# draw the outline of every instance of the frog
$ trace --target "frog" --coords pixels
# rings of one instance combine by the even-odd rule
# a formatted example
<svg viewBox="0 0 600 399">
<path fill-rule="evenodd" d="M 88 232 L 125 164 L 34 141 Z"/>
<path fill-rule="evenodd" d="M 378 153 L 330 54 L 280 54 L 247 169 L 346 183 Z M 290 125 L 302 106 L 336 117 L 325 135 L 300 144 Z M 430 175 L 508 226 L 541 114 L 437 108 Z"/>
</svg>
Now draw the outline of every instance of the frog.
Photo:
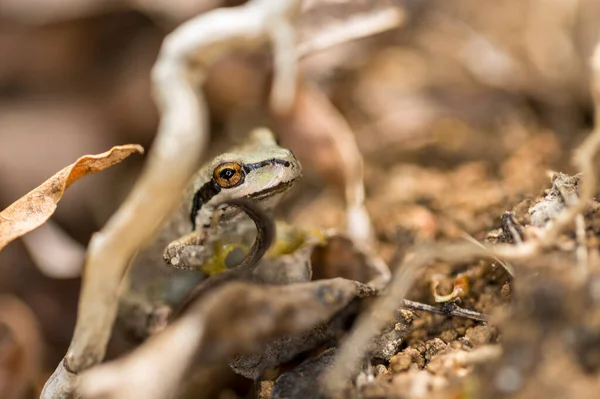
<svg viewBox="0 0 600 399">
<path fill-rule="evenodd" d="M 226 254 L 233 251 L 233 246 L 222 243 L 224 237 L 241 236 L 252 230 L 252 225 L 239 220 L 243 214 L 238 206 L 217 206 L 233 199 L 246 199 L 259 204 L 264 210 L 271 211 L 279 201 L 283 193 L 287 192 L 301 176 L 301 165 L 290 150 L 280 147 L 271 132 L 265 128 L 252 131 L 246 144 L 216 157 L 201 169 L 194 177 L 182 201 L 188 206 L 190 232 L 169 243 L 164 251 L 163 258 L 168 265 L 182 269 L 199 269 L 210 275 L 223 271 L 210 260 L 220 259 L 219 252 Z M 209 245 L 209 241 L 217 241 L 217 246 Z"/>
<path fill-rule="evenodd" d="M 243 260 L 256 235 L 256 225 L 243 211 L 240 207 L 227 205 L 228 201 L 243 199 L 258 205 L 269 215 L 284 196 L 302 176 L 301 164 L 291 151 L 279 145 L 273 133 L 268 128 L 257 128 L 251 132 L 243 143 L 217 156 L 208 162 L 195 173 L 182 196 L 178 207 L 161 227 L 152 241 L 135 256 L 131 263 L 121 297 L 119 321 L 132 325 L 137 336 L 153 322 L 148 319 L 157 318 L 162 305 L 174 309 L 200 281 L 233 267 Z M 276 251 L 293 251 L 280 243 L 274 247 Z M 287 239 L 296 246 L 295 239 Z M 137 317 L 142 320 L 130 320 Z"/>
</svg>

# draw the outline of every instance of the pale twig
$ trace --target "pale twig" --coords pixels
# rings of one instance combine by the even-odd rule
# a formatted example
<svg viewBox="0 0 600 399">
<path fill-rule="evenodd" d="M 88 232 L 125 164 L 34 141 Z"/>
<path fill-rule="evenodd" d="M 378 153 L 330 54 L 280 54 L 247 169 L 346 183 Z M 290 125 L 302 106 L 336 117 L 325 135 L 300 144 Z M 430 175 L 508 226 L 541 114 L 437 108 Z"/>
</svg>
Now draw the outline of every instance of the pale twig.
<svg viewBox="0 0 600 399">
<path fill-rule="evenodd" d="M 419 274 L 419 268 L 429 260 L 429 256 L 421 252 L 412 255 L 396 272 L 390 284 L 393 289 L 384 296 L 377 299 L 373 304 L 371 312 L 365 312 L 360 315 L 356 323 L 356 327 L 342 344 L 333 367 L 326 372 L 321 382 L 325 384 L 326 391 L 332 394 L 343 388 L 347 380 L 353 373 L 366 352 L 370 341 L 385 325 L 390 319 Z"/>
<path fill-rule="evenodd" d="M 494 254 L 482 244 L 473 237 L 466 232 L 462 232 L 462 236 L 465 240 L 474 244 L 475 245 L 490 251 L 490 255 L 514 278 L 515 272 L 514 266 L 507 262 L 502 260 L 496 256 L 492 255 Z M 516 234 L 511 231 L 511 234 Z"/>
<path fill-rule="evenodd" d="M 128 264 L 133 255 L 157 230 L 161 222 L 176 205 L 190 177 L 198 165 L 198 161 L 206 143 L 206 117 L 201 99 L 197 97 L 186 75 L 185 67 L 176 57 L 168 59 L 159 58 L 153 79 L 163 114 L 154 145 L 149 153 L 144 171 L 126 200 L 101 231 L 95 234 L 89 244 L 75 330 L 68 353 L 44 387 L 41 398 L 71 397 L 76 390 L 77 379 L 73 375 L 100 361 L 103 357 L 117 310 L 119 286 Z M 170 53 L 168 47 L 163 49 L 160 58 Z"/>
<path fill-rule="evenodd" d="M 96 367 L 84 374 L 81 390 L 85 397 L 123 399 L 135 398 L 156 399 L 167 398 L 175 389 L 182 376 L 195 357 L 204 333 L 204 321 L 201 314 L 191 313 L 173 323 L 163 332 L 153 336 L 131 354 L 113 362 Z"/>
<path fill-rule="evenodd" d="M 371 285 L 375 288 L 381 289 L 389 282 L 390 276 L 389 268 L 382 259 L 371 250 L 374 242 L 374 231 L 369 214 L 364 203 L 365 198 L 364 187 L 364 164 L 362 155 L 358 147 L 354 133 L 346 120 L 324 95 L 314 95 L 313 100 L 318 102 L 321 107 L 329 110 L 329 118 L 327 122 L 331 124 L 332 128 L 325 130 L 329 135 L 341 160 L 341 165 L 344 177 L 344 189 L 346 204 L 347 229 L 348 235 L 356 245 L 360 247 L 364 253 L 368 255 L 372 266 L 377 270 L 378 275 Z"/>
<path fill-rule="evenodd" d="M 297 64 L 294 51 L 296 37 L 295 30 L 287 20 L 281 19 L 273 21 L 268 32 L 273 43 L 274 61 L 274 74 L 273 83 L 270 96 L 270 107 L 273 112 L 277 114 L 285 114 L 290 111 L 295 100 L 296 92 Z"/>
<path fill-rule="evenodd" d="M 237 353 L 246 353 L 278 337 L 306 332 L 330 319 L 355 298 L 371 294 L 355 281 L 338 278 L 278 286 L 264 286 L 255 284 L 236 282 L 219 287 L 203 296 L 202 300 L 196 300 L 175 322 L 121 359 L 97 367 L 84 373 L 82 377 L 82 393 L 87 398 L 120 399 L 132 398 L 159 399 L 168 397 L 184 384 L 185 373 L 193 360 L 206 364 L 224 360 Z"/>
<path fill-rule="evenodd" d="M 385 262 L 371 250 L 374 239 L 374 232 L 369 214 L 364 204 L 365 195 L 364 190 L 364 172 L 363 159 L 351 128 L 343 116 L 331 104 L 323 95 L 320 100 L 322 106 L 330 109 L 331 121 L 336 125 L 335 133 L 331 137 L 337 148 L 343 164 L 344 182 L 346 205 L 347 231 L 350 238 L 368 255 L 372 266 L 377 270 L 378 274 L 368 285 L 380 290 L 388 283 L 391 277 L 389 269 Z M 355 40 L 387 31 L 401 26 L 405 19 L 405 15 L 402 8 L 391 7 L 355 15 L 338 25 L 329 25 L 313 34 L 311 38 L 299 44 L 296 48 L 296 57 L 300 58 Z"/>
<path fill-rule="evenodd" d="M 398 7 L 391 7 L 355 15 L 338 25 L 327 25 L 323 28 L 317 31 L 308 39 L 300 43 L 296 48 L 296 56 L 300 58 L 317 53 L 338 45 L 362 38 L 374 35 L 397 28 L 402 25 L 405 20 L 405 15 L 402 9 Z"/>
<path fill-rule="evenodd" d="M 486 364 L 498 359 L 502 354 L 502 347 L 497 344 L 489 344 L 477 348 L 469 352 L 464 350 L 460 350 L 441 355 L 439 359 L 444 366 L 443 370 L 452 370 L 458 367 L 466 367 L 478 364 Z"/>
<path fill-rule="evenodd" d="M 296 14 L 299 8 L 300 0 L 254 0 L 241 7 L 216 10 L 197 17 L 180 26 L 165 39 L 152 74 L 156 98 L 161 112 L 161 119 L 154 145 L 149 155 L 144 171 L 126 201 L 103 229 L 92 238 L 89 246 L 75 331 L 68 353 L 46 385 L 42 394 L 43 398 L 69 397 L 75 394 L 78 382 L 75 374 L 98 362 L 103 358 L 117 310 L 118 289 L 128 263 L 132 256 L 156 231 L 169 212 L 175 208 L 186 185 L 199 164 L 200 157 L 207 142 L 207 117 L 203 96 L 195 86 L 204 80 L 207 70 L 190 70 L 189 60 L 199 60 L 199 66 L 208 66 L 222 54 L 237 48 L 254 48 L 268 41 L 269 26 L 275 21 L 288 20 Z"/>
</svg>

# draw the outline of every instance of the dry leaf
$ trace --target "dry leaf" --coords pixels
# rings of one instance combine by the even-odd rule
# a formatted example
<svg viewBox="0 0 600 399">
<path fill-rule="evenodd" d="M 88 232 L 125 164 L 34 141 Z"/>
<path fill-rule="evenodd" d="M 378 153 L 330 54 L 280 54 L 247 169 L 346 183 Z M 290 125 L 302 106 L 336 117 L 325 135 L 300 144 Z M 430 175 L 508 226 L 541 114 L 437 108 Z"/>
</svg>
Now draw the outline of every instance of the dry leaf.
<svg viewBox="0 0 600 399">
<path fill-rule="evenodd" d="M 212 290 L 199 298 L 176 320 L 163 331 L 154 335 L 129 354 L 115 361 L 103 364 L 83 373 L 81 385 L 82 396 L 89 398 L 128 398 L 132 397 L 155 398 L 168 397 L 177 387 L 181 389 L 184 383 L 194 383 L 184 378 L 194 361 L 198 365 L 214 364 L 237 354 L 255 352 L 270 342 L 285 335 L 300 334 L 328 321 L 355 299 L 373 295 L 374 291 L 361 283 L 340 278 L 278 286 L 269 286 L 238 282 L 234 282 Z"/>
<path fill-rule="evenodd" d="M 143 153 L 143 148 L 138 145 L 129 144 L 115 147 L 108 151 L 97 155 L 87 155 L 80 158 L 74 163 L 66 167 L 36 188 L 12 204 L 0 213 L 0 251 L 13 240 L 35 229 L 45 222 L 54 212 L 58 202 L 62 197 L 65 189 L 81 177 L 101 171 L 120 162 L 134 152 Z"/>
</svg>

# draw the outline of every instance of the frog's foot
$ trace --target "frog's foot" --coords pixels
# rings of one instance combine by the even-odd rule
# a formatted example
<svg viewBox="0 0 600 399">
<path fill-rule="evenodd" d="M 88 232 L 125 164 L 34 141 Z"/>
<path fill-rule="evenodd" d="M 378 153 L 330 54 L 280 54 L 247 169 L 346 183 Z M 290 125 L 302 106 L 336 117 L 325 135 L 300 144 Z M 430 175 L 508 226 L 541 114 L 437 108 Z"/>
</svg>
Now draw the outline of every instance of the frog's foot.
<svg viewBox="0 0 600 399">
<path fill-rule="evenodd" d="M 165 249 L 163 255 L 164 261 L 169 265 L 176 268 L 190 270 L 196 270 L 208 259 L 212 256 L 212 250 L 210 245 L 206 245 L 205 236 L 197 233 L 198 232 L 192 232 L 170 243 Z"/>
<path fill-rule="evenodd" d="M 198 270 L 209 275 L 214 275 L 236 266 L 243 261 L 248 251 L 247 247 L 241 243 L 223 244 L 219 242 L 215 242 L 214 244 L 205 246 L 203 245 L 169 245 L 164 252 L 163 256 L 166 263 L 176 268 L 190 270 Z"/>
<path fill-rule="evenodd" d="M 164 261 L 169 265 L 176 268 L 188 270 L 196 270 L 201 269 L 202 265 L 212 256 L 212 251 L 207 249 L 207 247 L 199 245 L 193 245 L 179 246 L 169 245 L 165 250 L 163 256 Z"/>
</svg>

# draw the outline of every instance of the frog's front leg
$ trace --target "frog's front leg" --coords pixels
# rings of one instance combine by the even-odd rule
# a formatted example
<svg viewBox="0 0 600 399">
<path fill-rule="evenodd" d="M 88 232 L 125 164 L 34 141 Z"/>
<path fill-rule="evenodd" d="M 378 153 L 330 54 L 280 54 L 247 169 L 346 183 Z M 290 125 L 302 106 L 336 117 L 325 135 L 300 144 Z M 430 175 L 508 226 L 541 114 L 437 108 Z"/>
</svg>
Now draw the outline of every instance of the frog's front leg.
<svg viewBox="0 0 600 399">
<path fill-rule="evenodd" d="M 163 254 L 163 257 L 166 263 L 174 267 L 182 269 L 193 270 L 201 269 L 204 264 L 214 255 L 214 247 L 207 242 L 205 233 L 194 231 L 168 244 Z"/>
<path fill-rule="evenodd" d="M 198 270 L 209 275 L 213 275 L 235 266 L 242 262 L 248 251 L 248 247 L 242 243 L 225 243 L 220 240 L 215 239 L 211 240 L 204 237 L 211 237 L 211 235 L 204 235 L 198 232 L 192 232 L 170 243 L 165 250 L 163 256 L 166 263 L 176 268 L 190 270 Z"/>
</svg>

